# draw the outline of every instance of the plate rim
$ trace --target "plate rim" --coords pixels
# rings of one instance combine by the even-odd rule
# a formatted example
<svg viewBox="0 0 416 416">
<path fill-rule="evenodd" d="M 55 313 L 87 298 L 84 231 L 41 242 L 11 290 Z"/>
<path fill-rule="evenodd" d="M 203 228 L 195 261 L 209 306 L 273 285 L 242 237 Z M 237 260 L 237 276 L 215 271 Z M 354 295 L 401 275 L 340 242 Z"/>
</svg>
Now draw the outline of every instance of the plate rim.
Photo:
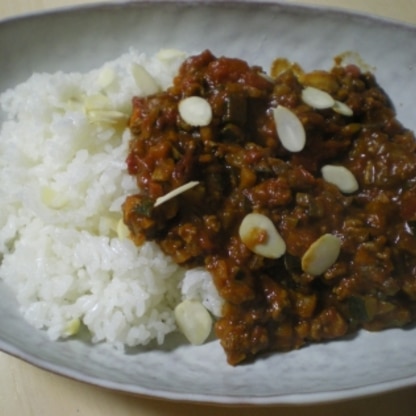
<svg viewBox="0 0 416 416">
<path fill-rule="evenodd" d="M 86 375 L 62 365 L 54 364 L 44 359 L 36 357 L 25 352 L 20 348 L 0 340 L 0 351 L 39 369 L 75 381 L 103 388 L 110 391 L 131 394 L 138 397 L 160 399 L 174 402 L 227 405 L 242 406 L 240 405 L 274 406 L 293 405 L 301 407 L 313 404 L 333 403 L 347 400 L 363 398 L 407 388 L 416 385 L 416 375 L 414 376 L 356 387 L 339 389 L 328 392 L 296 393 L 280 395 L 272 395 L 252 397 L 246 397 L 226 395 L 210 395 L 199 393 L 184 393 L 161 390 L 155 391 L 149 388 L 138 385 L 110 381 L 97 377 Z"/>
<path fill-rule="evenodd" d="M 416 384 L 416 375 L 395 380 L 380 382 L 374 384 L 349 388 L 344 388 L 327 392 L 297 393 L 278 395 L 247 397 L 224 395 L 212 395 L 193 393 L 185 393 L 162 390 L 154 391 L 147 387 L 131 384 L 103 380 L 102 378 L 87 375 L 59 364 L 55 364 L 45 359 L 33 356 L 15 345 L 0 339 L 0 350 L 7 354 L 36 367 L 61 376 L 114 391 L 129 393 L 139 396 L 182 402 L 231 405 L 284 405 L 288 404 L 301 406 L 311 404 L 334 402 L 343 400 L 363 397 L 395 390 Z M 0 27 L 29 19 L 41 19 L 47 16 L 60 15 L 68 13 L 85 12 L 117 8 L 154 6 L 155 3 L 195 7 L 202 5 L 214 6 L 219 4 L 239 7 L 262 6 L 273 6 L 296 13 L 324 13 L 337 16 L 348 16 L 410 31 L 416 32 L 416 25 L 366 12 L 356 11 L 341 7 L 322 5 L 313 5 L 299 2 L 295 4 L 284 0 L 223 0 L 126 0 L 120 1 L 112 0 L 107 2 L 100 2 L 59 7 L 20 14 L 0 20 Z"/>
<path fill-rule="evenodd" d="M 416 30 L 416 24 L 404 21 L 397 18 L 380 15 L 368 11 L 360 10 L 355 10 L 342 6 L 306 3 L 302 1 L 298 1 L 294 4 L 289 0 L 113 0 L 105 1 L 101 0 L 93 3 L 83 3 L 72 5 L 63 5 L 19 13 L 0 19 L 0 26 L 11 23 L 14 21 L 41 17 L 47 15 L 59 14 L 77 11 L 87 11 L 91 9 L 121 8 L 130 7 L 142 7 L 148 5 L 154 5 L 155 3 L 185 5 L 198 7 L 198 4 L 207 6 L 220 5 L 251 6 L 261 7 L 273 5 L 280 8 L 297 11 L 321 13 L 329 13 L 335 15 L 346 15 L 384 24 L 397 26 L 403 29 Z"/>
</svg>

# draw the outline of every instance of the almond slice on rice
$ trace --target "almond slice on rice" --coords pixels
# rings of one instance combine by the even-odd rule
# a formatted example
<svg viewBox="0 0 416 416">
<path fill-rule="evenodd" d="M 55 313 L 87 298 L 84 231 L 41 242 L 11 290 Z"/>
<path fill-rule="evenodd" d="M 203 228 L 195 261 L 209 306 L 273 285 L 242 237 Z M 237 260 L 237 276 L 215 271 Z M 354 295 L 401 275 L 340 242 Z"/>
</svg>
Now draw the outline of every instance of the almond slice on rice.
<svg viewBox="0 0 416 416">
<path fill-rule="evenodd" d="M 200 345 L 204 343 L 210 334 L 212 329 L 212 318 L 208 311 L 201 302 L 194 300 L 187 299 L 178 304 L 175 308 L 174 313 L 175 319 L 180 331 L 184 334 L 188 341 L 193 345 Z"/>
<path fill-rule="evenodd" d="M 152 75 L 147 71 L 145 67 L 134 62 L 131 67 L 131 72 L 137 86 L 140 90 L 142 95 L 146 96 L 154 94 L 162 90 Z"/>
</svg>

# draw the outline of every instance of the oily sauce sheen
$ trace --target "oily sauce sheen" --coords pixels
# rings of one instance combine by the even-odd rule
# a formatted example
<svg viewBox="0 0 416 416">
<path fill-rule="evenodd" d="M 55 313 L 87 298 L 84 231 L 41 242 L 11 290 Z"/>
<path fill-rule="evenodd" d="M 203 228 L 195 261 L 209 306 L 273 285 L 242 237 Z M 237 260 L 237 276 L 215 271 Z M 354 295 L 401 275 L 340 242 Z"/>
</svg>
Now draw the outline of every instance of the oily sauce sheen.
<svg viewBox="0 0 416 416">
<path fill-rule="evenodd" d="M 243 60 L 214 56 L 209 50 L 186 59 L 169 90 L 143 98 L 134 98 L 130 126 L 132 137 L 127 163 L 129 173 L 136 177 L 141 193 L 127 197 L 123 206 L 124 220 L 136 245 L 152 239 L 178 263 L 187 267 L 204 266 L 210 271 L 220 295 L 225 301 L 222 317 L 215 323 L 215 331 L 225 351 L 230 364 L 235 365 L 265 352 L 293 350 L 309 343 L 339 338 L 363 328 L 374 331 L 411 324 L 416 317 L 416 144 L 414 135 L 397 121 L 392 103 L 371 74 L 362 72 L 357 66 L 336 64 L 332 70 L 305 73 L 296 65 L 287 65 L 267 77 L 258 66 L 251 67 Z M 239 237 L 238 230 L 243 218 L 252 211 L 270 218 L 286 244 L 285 254 L 276 259 L 266 258 L 254 253 Z M 336 262 L 320 275 L 311 275 L 302 270 L 301 259 L 313 242 L 328 232 L 341 240 L 341 250 Z M 298 116 L 306 131 L 306 146 L 299 152 L 289 152 L 280 142 L 272 112 L 278 105 L 285 106 Z M 178 111 L 179 101 L 190 96 L 204 97 L 212 107 L 212 119 L 208 126 L 192 126 L 183 121 Z M 301 95 L 306 85 L 319 88 L 349 107 L 353 114 L 347 117 L 331 109 L 317 110 L 302 102 Z M 327 164 L 344 166 L 355 176 L 360 188 L 351 194 L 343 194 L 336 186 L 322 179 L 321 168 Z M 191 181 L 199 181 L 198 185 L 154 208 L 155 199 Z"/>
</svg>

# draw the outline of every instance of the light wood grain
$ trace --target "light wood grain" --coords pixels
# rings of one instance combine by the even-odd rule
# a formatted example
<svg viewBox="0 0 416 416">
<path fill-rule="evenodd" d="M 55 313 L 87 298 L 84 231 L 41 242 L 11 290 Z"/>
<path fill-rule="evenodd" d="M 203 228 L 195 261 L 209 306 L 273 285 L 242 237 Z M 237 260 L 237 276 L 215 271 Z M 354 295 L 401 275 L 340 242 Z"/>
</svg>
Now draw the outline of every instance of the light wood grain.
<svg viewBox="0 0 416 416">
<path fill-rule="evenodd" d="M 285 406 L 257 408 L 214 407 L 210 406 L 178 403 L 134 397 L 88 385 L 52 374 L 0 352 L 0 416 L 147 416 L 183 416 L 192 415 L 205 416 L 209 415 L 224 416 L 265 416 L 279 415 L 286 416 L 357 416 L 366 415 L 389 416 L 393 415 L 404 416 L 413 416 L 416 412 L 416 387 L 356 400 L 350 400 L 331 404 L 302 407 Z M 291 3 L 316 4 L 368 12 L 410 23 L 416 24 L 416 0 L 305 0 L 301 2 L 287 0 Z M 25 13 L 66 6 L 87 3 L 82 0 L 0 0 L 0 18 L 5 18 Z M 88 0 L 89 3 L 105 2 L 98 0 Z M 408 48 L 416 45 L 407 45 Z"/>
</svg>

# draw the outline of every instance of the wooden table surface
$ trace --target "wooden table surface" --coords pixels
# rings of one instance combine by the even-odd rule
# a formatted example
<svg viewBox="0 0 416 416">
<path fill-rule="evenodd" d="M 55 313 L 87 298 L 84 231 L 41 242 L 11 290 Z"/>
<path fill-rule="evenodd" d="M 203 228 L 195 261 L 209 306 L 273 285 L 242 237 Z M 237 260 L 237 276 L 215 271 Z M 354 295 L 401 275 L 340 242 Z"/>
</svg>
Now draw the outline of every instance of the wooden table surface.
<svg viewBox="0 0 416 416">
<path fill-rule="evenodd" d="M 254 413 L 258 416 L 280 415 L 285 416 L 342 416 L 346 415 L 408 416 L 416 414 L 416 386 L 370 397 L 333 403 L 308 406 L 283 406 L 254 408 L 216 407 L 134 397 L 88 385 L 49 373 L 0 352 L 0 416 L 128 416 L 132 415 L 143 416 L 197 415 L 202 416 L 212 415 L 221 416 L 250 416 Z M 373 13 L 381 16 L 416 24 L 416 0 L 304 0 L 300 2 L 288 0 L 288 3 L 318 4 Z M 78 4 L 99 2 L 99 0 L 0 0 L 0 19 L 24 13 Z M 404 45 L 404 47 L 416 47 L 415 45 Z"/>
</svg>

